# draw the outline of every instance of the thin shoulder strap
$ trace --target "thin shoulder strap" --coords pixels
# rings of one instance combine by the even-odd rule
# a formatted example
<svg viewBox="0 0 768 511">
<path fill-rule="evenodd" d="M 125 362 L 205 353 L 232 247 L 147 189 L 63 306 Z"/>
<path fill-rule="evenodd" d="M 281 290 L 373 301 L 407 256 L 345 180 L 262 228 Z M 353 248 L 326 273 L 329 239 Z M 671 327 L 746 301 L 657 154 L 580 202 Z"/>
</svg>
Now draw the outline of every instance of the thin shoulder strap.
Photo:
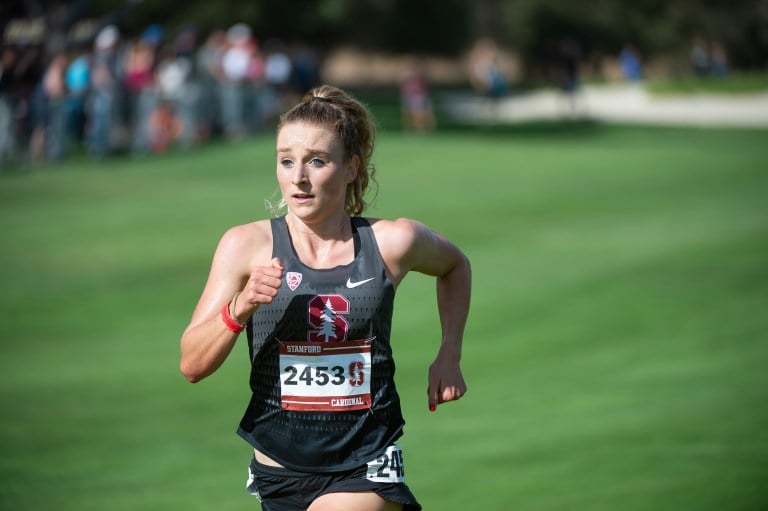
<svg viewBox="0 0 768 511">
<path fill-rule="evenodd" d="M 275 217 L 270 219 L 273 241 L 272 256 L 276 257 L 279 255 L 283 257 L 293 253 L 290 237 L 284 215 L 279 217 Z"/>
</svg>

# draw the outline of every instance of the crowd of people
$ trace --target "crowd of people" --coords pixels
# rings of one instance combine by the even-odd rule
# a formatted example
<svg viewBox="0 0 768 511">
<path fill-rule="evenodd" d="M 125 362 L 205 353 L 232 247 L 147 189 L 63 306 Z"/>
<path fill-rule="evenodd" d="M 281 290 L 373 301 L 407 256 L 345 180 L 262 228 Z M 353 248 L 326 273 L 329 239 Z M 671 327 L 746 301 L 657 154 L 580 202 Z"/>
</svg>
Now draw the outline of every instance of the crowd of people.
<svg viewBox="0 0 768 511">
<path fill-rule="evenodd" d="M 116 153 L 144 154 L 163 152 L 173 147 L 189 148 L 213 138 L 239 139 L 274 125 L 278 115 L 320 81 L 320 65 L 317 53 L 307 45 L 287 45 L 276 39 L 260 40 L 246 24 L 240 23 L 204 34 L 190 26 L 171 32 L 153 24 L 135 37 L 127 37 L 112 23 L 92 31 L 91 36 L 57 45 L 10 41 L 5 33 L 0 60 L 0 169 L 60 161 L 75 152 L 85 152 L 97 160 Z M 428 133 L 436 128 L 434 107 L 423 62 L 411 58 L 399 79 L 403 130 Z M 492 39 L 480 38 L 469 53 L 468 79 L 475 92 L 489 99 L 489 107 L 495 112 L 498 101 L 509 93 L 510 73 L 502 64 L 500 49 Z M 569 100 L 571 111 L 575 108 L 582 48 L 576 39 L 553 39 L 544 63 L 545 71 Z M 722 45 L 695 38 L 691 44 L 690 63 L 696 76 L 722 76 L 727 74 L 727 58 Z M 645 76 L 639 49 L 627 43 L 618 56 L 623 80 L 640 81 Z M 48 41 L 57 38 L 40 33 L 37 38 Z"/>
<path fill-rule="evenodd" d="M 289 46 L 278 40 L 260 41 L 246 24 L 238 23 L 227 29 L 215 30 L 204 36 L 192 27 L 185 27 L 170 35 L 159 25 L 148 26 L 138 37 L 126 38 L 115 25 L 108 25 L 95 32 L 87 42 L 69 44 L 53 53 L 32 45 L 4 44 L 0 64 L 0 166 L 24 165 L 60 161 L 79 149 L 92 157 L 102 158 L 115 153 L 142 154 L 165 151 L 172 147 L 188 148 L 214 137 L 237 139 L 259 131 L 272 123 L 286 105 L 317 84 L 319 77 L 317 56 L 311 48 L 299 45 Z"/>
<path fill-rule="evenodd" d="M 728 58 L 726 50 L 723 44 L 717 41 L 709 41 L 701 37 L 695 37 L 692 42 L 689 55 L 691 67 L 697 77 L 725 77 L 728 73 Z"/>
</svg>

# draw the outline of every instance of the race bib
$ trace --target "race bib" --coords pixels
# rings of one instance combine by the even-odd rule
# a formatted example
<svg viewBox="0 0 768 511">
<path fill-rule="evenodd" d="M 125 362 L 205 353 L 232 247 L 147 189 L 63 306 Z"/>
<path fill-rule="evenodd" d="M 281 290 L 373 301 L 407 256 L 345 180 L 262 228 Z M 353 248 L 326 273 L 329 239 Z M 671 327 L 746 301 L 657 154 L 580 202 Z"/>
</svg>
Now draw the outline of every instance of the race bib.
<svg viewBox="0 0 768 511">
<path fill-rule="evenodd" d="M 281 391 L 282 409 L 296 411 L 316 411 L 337 412 L 371 408 L 371 339 L 356 341 L 328 342 L 301 342 L 283 341 L 279 343 Z"/>
<path fill-rule="evenodd" d="M 375 482 L 388 483 L 400 483 L 405 481 L 405 475 L 402 449 L 397 445 L 390 445 L 386 451 L 374 460 L 368 462 L 367 479 Z"/>
</svg>

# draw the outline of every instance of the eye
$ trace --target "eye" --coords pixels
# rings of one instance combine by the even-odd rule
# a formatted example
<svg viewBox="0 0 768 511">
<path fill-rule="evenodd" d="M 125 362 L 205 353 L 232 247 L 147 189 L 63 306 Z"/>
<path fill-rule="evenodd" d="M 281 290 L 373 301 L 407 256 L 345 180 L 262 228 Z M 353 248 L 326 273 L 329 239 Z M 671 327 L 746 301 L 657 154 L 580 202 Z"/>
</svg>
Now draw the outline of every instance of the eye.
<svg viewBox="0 0 768 511">
<path fill-rule="evenodd" d="M 321 167 L 325 165 L 325 162 L 321 159 L 316 157 L 311 160 L 310 160 L 309 164 L 314 167 Z"/>
<path fill-rule="evenodd" d="M 281 166 L 286 168 L 290 168 L 293 166 L 293 162 L 292 160 L 287 158 L 284 158 L 279 161 L 279 162 Z"/>
</svg>

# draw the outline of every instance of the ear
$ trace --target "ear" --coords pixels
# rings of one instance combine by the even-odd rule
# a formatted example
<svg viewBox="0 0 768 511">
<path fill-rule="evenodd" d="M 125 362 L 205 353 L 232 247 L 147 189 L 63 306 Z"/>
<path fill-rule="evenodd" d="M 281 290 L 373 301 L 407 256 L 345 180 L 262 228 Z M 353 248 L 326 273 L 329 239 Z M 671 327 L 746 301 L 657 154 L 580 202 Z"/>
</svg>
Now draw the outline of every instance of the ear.
<svg viewBox="0 0 768 511">
<path fill-rule="evenodd" d="M 360 159 L 358 155 L 353 155 L 349 160 L 346 169 L 346 179 L 348 184 L 353 182 L 357 177 L 360 163 Z"/>
</svg>

